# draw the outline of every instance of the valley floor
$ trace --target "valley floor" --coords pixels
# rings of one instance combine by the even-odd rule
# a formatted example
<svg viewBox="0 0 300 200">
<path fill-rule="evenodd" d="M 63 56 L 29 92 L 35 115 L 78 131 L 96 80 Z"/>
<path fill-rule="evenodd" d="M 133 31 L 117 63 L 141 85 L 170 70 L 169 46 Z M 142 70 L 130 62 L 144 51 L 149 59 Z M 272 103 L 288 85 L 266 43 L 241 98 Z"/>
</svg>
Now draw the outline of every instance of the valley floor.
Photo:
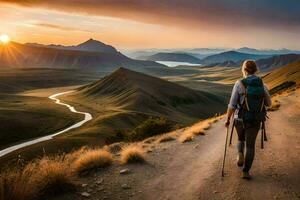
<svg viewBox="0 0 300 200">
<path fill-rule="evenodd" d="M 147 163 L 138 165 L 126 165 L 122 166 L 116 164 L 106 169 L 93 172 L 81 178 L 81 182 L 85 183 L 80 190 L 75 193 L 62 195 L 54 198 L 67 200 L 84 199 L 153 199 L 159 200 L 172 199 L 272 199 L 300 199 L 300 173 L 299 169 L 300 163 L 300 134 L 299 136 L 300 124 L 299 120 L 300 100 L 300 91 L 298 90 L 280 98 L 281 106 L 279 110 L 269 114 L 270 118 L 267 124 L 267 134 L 269 141 L 265 143 L 265 148 L 260 150 L 260 134 L 258 135 L 257 142 L 256 155 L 252 169 L 253 178 L 250 182 L 240 178 L 241 171 L 236 165 L 236 150 L 235 146 L 237 138 L 235 134 L 233 145 L 228 148 L 228 151 L 225 169 L 226 173 L 224 178 L 221 177 L 221 167 L 224 147 L 225 135 L 224 121 L 222 120 L 214 124 L 211 129 L 206 132 L 206 136 L 200 136 L 190 143 L 181 144 L 176 141 L 172 141 L 167 143 L 157 144 L 147 155 Z M 120 170 L 129 168 L 130 173 L 125 175 L 120 175 Z M 86 193 L 87 197 L 82 195 Z"/>
</svg>

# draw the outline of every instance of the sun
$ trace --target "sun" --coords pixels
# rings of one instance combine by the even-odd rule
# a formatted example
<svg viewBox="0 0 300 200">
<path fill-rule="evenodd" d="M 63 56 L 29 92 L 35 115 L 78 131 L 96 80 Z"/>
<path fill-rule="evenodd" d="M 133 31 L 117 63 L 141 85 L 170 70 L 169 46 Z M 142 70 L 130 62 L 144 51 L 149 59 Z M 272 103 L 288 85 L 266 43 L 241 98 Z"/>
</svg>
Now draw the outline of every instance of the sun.
<svg viewBox="0 0 300 200">
<path fill-rule="evenodd" d="M 6 44 L 10 41 L 10 37 L 8 35 L 4 34 L 3 34 L 1 35 L 0 36 L 0 43 L 5 44 Z"/>
</svg>

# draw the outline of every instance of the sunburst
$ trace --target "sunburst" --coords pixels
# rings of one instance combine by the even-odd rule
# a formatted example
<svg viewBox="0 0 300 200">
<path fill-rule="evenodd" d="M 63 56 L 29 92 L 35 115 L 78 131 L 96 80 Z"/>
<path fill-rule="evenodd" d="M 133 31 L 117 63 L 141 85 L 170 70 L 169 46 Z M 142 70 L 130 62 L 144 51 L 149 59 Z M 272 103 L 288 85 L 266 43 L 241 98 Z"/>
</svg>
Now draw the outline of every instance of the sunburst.
<svg viewBox="0 0 300 200">
<path fill-rule="evenodd" d="M 0 36 L 0 43 L 5 44 L 6 44 L 10 41 L 10 37 L 8 35 L 4 34 L 3 34 L 1 35 Z"/>
</svg>

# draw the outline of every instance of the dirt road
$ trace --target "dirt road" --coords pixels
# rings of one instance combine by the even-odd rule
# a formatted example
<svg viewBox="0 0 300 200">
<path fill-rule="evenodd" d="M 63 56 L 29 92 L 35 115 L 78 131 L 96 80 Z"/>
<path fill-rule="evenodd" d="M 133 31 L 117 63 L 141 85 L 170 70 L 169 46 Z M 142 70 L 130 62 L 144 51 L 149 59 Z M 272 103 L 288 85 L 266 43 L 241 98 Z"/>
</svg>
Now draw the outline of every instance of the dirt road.
<svg viewBox="0 0 300 200">
<path fill-rule="evenodd" d="M 133 165 L 125 166 L 115 165 L 108 169 L 99 171 L 89 176 L 85 177 L 82 181 L 88 183 L 77 194 L 65 195 L 61 199 L 144 199 L 155 200 L 176 199 L 180 200 L 203 199 L 300 199 L 300 97 L 299 99 L 300 92 L 296 91 L 290 95 L 280 98 L 281 106 L 280 110 L 270 113 L 270 119 L 267 125 L 267 135 L 269 140 L 265 145 L 265 149 L 260 149 L 260 137 L 257 138 L 257 142 L 256 155 L 251 172 L 253 176 L 252 180 L 248 181 L 240 178 L 241 169 L 236 166 L 236 136 L 235 134 L 233 146 L 228 148 L 228 156 L 226 162 L 225 177 L 221 179 L 221 164 L 223 153 L 225 134 L 225 129 L 222 121 L 215 123 L 205 136 L 199 136 L 193 142 L 181 144 L 176 141 L 169 142 L 161 145 L 152 152 L 146 155 L 148 163 L 143 165 Z M 118 171 L 125 168 L 129 168 L 131 172 L 126 175 L 120 175 Z M 85 198 L 80 194 L 87 191 L 91 196 Z"/>
</svg>

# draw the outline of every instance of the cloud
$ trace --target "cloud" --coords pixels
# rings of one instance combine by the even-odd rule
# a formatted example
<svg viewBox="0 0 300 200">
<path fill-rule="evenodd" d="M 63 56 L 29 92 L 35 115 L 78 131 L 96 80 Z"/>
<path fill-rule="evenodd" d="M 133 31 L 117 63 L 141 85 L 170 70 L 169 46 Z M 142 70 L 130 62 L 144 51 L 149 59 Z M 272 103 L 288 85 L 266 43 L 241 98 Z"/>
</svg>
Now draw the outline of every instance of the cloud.
<svg viewBox="0 0 300 200">
<path fill-rule="evenodd" d="M 87 30 L 79 29 L 72 27 L 64 26 L 56 24 L 48 23 L 33 23 L 30 25 L 41 27 L 54 29 L 58 30 L 67 31 L 73 31 L 86 32 L 91 33 L 92 31 Z"/>
<path fill-rule="evenodd" d="M 40 7 L 58 10 L 64 12 L 68 12 L 79 13 L 87 15 L 109 16 L 134 20 L 149 23 L 162 24 L 167 25 L 195 27 L 203 28 L 207 25 L 238 27 L 249 27 L 253 26 L 258 27 L 279 27 L 299 28 L 300 24 L 300 3 L 296 0 L 219 0 L 72 0 L 74 1 L 66 0 L 0 0 L 3 3 L 12 3 L 29 7 Z"/>
</svg>

